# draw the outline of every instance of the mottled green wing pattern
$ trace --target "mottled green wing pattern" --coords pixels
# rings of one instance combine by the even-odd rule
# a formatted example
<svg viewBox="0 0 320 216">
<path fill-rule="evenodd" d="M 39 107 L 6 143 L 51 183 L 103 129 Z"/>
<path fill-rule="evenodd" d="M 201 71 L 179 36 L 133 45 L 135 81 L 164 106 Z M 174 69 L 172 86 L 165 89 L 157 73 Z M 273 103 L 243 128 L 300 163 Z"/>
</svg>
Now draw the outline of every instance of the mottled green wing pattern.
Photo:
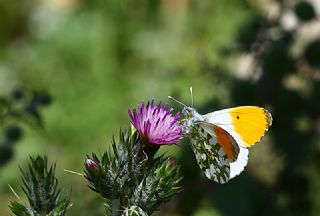
<svg viewBox="0 0 320 216">
<path fill-rule="evenodd" d="M 199 166 L 203 171 L 207 178 L 216 182 L 224 184 L 228 182 L 230 174 L 230 166 L 226 155 L 224 151 L 220 145 L 219 145 L 214 137 L 207 133 L 199 125 L 192 127 L 192 139 L 191 137 L 192 148 Z"/>
</svg>

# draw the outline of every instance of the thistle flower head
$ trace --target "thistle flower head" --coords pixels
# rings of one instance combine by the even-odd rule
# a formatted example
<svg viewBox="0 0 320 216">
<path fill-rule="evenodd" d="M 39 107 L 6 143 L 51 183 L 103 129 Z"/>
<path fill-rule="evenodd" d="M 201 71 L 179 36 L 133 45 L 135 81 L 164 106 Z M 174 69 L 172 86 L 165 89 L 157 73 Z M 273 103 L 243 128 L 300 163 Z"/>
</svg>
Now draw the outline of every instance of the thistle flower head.
<svg viewBox="0 0 320 216">
<path fill-rule="evenodd" d="M 144 103 L 138 105 L 138 109 L 133 109 L 128 111 L 133 125 L 137 130 L 139 134 L 148 144 L 159 145 L 168 145 L 177 143 L 182 137 L 181 135 L 182 127 L 178 122 L 179 116 L 179 112 L 174 115 L 172 114 L 173 108 L 169 107 L 167 103 L 162 107 L 160 102 L 156 107 L 152 98 L 151 103 L 149 100 L 146 106 Z"/>
</svg>

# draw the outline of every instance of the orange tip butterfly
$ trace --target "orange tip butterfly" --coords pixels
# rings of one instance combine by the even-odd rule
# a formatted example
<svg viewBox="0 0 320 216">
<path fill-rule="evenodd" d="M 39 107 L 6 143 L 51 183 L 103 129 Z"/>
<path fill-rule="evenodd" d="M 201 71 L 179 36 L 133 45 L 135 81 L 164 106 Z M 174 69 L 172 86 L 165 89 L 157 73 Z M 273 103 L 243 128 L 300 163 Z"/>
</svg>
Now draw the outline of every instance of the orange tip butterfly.
<svg viewBox="0 0 320 216">
<path fill-rule="evenodd" d="M 191 98 L 191 107 L 185 105 L 170 96 L 167 97 L 184 106 L 182 112 L 185 118 L 182 120 L 184 125 L 184 132 L 191 137 L 192 148 L 199 166 L 204 173 L 206 177 L 216 182 L 224 184 L 242 172 L 248 161 L 249 148 L 259 142 L 272 123 L 272 116 L 266 109 L 255 106 L 242 106 L 216 111 L 203 115 L 199 114 L 193 106 L 193 99 L 192 88 L 190 88 Z"/>
</svg>

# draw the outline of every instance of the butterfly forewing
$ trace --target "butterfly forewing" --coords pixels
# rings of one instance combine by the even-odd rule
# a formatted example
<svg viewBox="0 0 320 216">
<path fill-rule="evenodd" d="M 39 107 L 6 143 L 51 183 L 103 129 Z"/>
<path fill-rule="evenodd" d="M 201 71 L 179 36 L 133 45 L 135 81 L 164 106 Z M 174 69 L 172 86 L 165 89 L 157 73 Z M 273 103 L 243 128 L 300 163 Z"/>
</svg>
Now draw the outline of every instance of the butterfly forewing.
<svg viewBox="0 0 320 216">
<path fill-rule="evenodd" d="M 205 122 L 207 122 L 218 126 L 227 131 L 236 141 L 240 146 L 246 147 L 250 147 L 260 141 L 260 140 L 271 125 L 272 123 L 272 117 L 270 113 L 265 109 L 260 107 L 250 106 L 241 106 L 217 111 L 204 115 Z"/>
<path fill-rule="evenodd" d="M 204 131 L 204 129 L 198 125 L 193 127 L 191 143 L 192 143 L 192 148 L 199 166 L 203 171 L 207 178 L 208 178 L 222 184 L 228 182 L 230 174 L 230 167 L 227 156 L 221 146 L 216 141 L 215 137 Z"/>
</svg>

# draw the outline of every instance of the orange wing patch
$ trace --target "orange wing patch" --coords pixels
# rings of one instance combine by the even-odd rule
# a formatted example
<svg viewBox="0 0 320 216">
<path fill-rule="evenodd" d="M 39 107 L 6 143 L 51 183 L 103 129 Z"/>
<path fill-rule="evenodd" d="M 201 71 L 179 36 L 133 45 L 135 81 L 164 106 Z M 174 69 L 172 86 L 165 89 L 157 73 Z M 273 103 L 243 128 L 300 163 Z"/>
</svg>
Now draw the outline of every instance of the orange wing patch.
<svg viewBox="0 0 320 216">
<path fill-rule="evenodd" d="M 212 125 L 212 128 L 213 130 L 218 143 L 220 144 L 227 156 L 228 160 L 229 160 L 232 162 L 233 162 L 237 159 L 239 152 L 239 147 L 236 142 L 230 134 L 220 127 L 216 125 Z"/>
<path fill-rule="evenodd" d="M 234 128 L 237 133 L 246 144 L 249 147 L 260 141 L 260 140 L 271 125 L 272 123 L 272 116 L 268 111 L 263 108 L 252 106 L 243 106 L 230 109 L 230 114 Z"/>
</svg>

